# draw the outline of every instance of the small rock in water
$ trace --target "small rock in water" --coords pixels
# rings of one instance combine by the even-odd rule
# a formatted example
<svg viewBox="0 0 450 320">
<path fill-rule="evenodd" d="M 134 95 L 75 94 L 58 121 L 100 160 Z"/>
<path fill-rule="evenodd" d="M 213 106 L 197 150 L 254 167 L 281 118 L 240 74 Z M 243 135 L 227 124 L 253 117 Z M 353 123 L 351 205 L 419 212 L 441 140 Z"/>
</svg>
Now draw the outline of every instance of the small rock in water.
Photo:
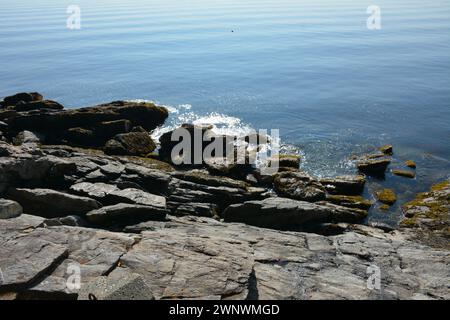
<svg viewBox="0 0 450 320">
<path fill-rule="evenodd" d="M 395 175 L 400 176 L 413 179 L 414 177 L 415 179 L 415 173 L 411 171 L 405 170 L 401 170 L 395 169 L 391 172 Z"/>
<path fill-rule="evenodd" d="M 367 158 L 357 162 L 357 166 L 360 172 L 373 176 L 384 176 L 386 170 L 391 161 L 392 160 L 384 158 L 380 159 L 369 159 Z"/>
<path fill-rule="evenodd" d="M 381 202 L 385 204 L 390 205 L 394 204 L 396 202 L 397 198 L 393 190 L 389 189 L 385 189 L 375 192 L 375 195 L 377 199 Z"/>
<path fill-rule="evenodd" d="M 347 175 L 343 176 L 339 176 L 334 178 L 325 178 L 320 180 L 320 183 L 324 186 L 327 191 L 332 194 L 343 195 L 358 195 L 362 193 L 364 189 L 365 181 L 365 177 L 362 175 L 350 176 L 352 175 Z"/>
<path fill-rule="evenodd" d="M 405 163 L 405 164 L 407 167 L 415 169 L 416 167 L 416 163 L 412 160 L 407 160 Z"/>
<path fill-rule="evenodd" d="M 269 160 L 271 165 L 273 163 L 272 162 L 278 160 L 273 158 L 278 156 L 279 167 L 292 168 L 298 169 L 300 166 L 300 162 L 301 160 L 299 155 L 293 154 L 279 154 L 281 155 L 276 155 Z"/>
<path fill-rule="evenodd" d="M 391 145 L 385 145 L 379 148 L 379 149 L 383 154 L 388 155 L 392 155 L 393 153 L 393 146 Z"/>
</svg>

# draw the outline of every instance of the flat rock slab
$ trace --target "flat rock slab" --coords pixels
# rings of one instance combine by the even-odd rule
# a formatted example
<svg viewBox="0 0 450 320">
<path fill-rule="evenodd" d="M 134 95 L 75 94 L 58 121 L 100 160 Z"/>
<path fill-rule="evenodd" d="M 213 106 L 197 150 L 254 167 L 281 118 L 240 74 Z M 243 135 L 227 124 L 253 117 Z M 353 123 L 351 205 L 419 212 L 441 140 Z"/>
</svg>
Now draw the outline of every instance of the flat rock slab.
<svg viewBox="0 0 450 320">
<path fill-rule="evenodd" d="M 143 240 L 121 259 L 121 267 L 142 275 L 156 298 L 208 298 L 223 299 L 229 298 L 270 299 L 411 299 L 417 297 L 450 298 L 447 286 L 450 280 L 450 251 L 437 250 L 410 242 L 398 231 L 387 233 L 381 230 L 363 226 L 342 224 L 348 232 L 334 236 L 325 236 L 311 233 L 283 232 L 233 223 L 223 223 L 207 218 L 182 217 L 173 219 L 156 229 L 142 233 Z M 370 289 L 368 285 L 369 271 L 374 268 L 380 269 L 382 290 Z M 234 287 L 234 294 L 230 294 L 227 287 Z"/>
<path fill-rule="evenodd" d="M 367 212 L 361 210 L 348 208 L 330 204 L 317 204 L 285 198 L 272 197 L 259 201 L 250 201 L 229 206 L 223 213 L 223 218 L 228 222 L 241 222 L 252 225 L 263 227 L 278 229 L 293 229 L 304 226 L 307 224 L 317 224 L 330 221 L 339 222 L 356 222 L 362 219 L 366 216 Z"/>
<path fill-rule="evenodd" d="M 119 233 L 114 233 L 106 231 L 76 227 L 67 227 L 38 228 L 35 233 L 39 238 L 67 248 L 68 252 L 67 258 L 58 265 L 55 269 L 50 272 L 46 273 L 45 277 L 38 283 L 21 293 L 21 297 L 26 298 L 49 298 L 76 299 L 79 291 L 85 283 L 88 283 L 96 278 L 107 274 L 116 267 L 120 257 L 128 251 L 136 241 L 134 237 Z M 78 275 L 80 287 L 74 286 L 75 280 Z"/>
<path fill-rule="evenodd" d="M 156 195 L 134 188 L 121 189 L 114 185 L 103 183 L 96 183 L 82 182 L 74 185 L 70 188 L 72 191 L 80 195 L 93 198 L 105 204 L 116 204 L 121 202 L 138 204 L 141 205 L 147 205 L 160 207 L 164 208 L 166 205 L 166 200 L 164 197 Z"/>
<path fill-rule="evenodd" d="M 86 217 L 90 222 L 99 225 L 113 225 L 117 224 L 121 225 L 129 223 L 130 220 L 135 222 L 152 220 L 159 221 L 164 221 L 168 212 L 167 210 L 159 207 L 137 205 L 131 204 L 125 204 L 121 203 L 116 205 L 108 206 L 89 212 Z"/>
<path fill-rule="evenodd" d="M 41 217 L 24 214 L 20 215 L 20 216 L 8 219 L 4 219 L 0 220 L 0 239 L 7 238 L 17 233 L 19 233 L 33 230 L 43 223 L 45 219 Z"/>
<path fill-rule="evenodd" d="M 61 216 L 66 216 L 71 214 L 78 215 L 83 215 L 90 211 L 101 207 L 101 204 L 95 200 L 85 197 L 77 196 L 49 189 L 35 189 L 16 188 L 8 190 L 8 196 L 20 203 L 23 207 L 26 213 L 38 215 L 49 218 Z"/>
<path fill-rule="evenodd" d="M 75 271 L 79 270 L 80 284 L 86 283 L 100 276 L 107 274 L 116 267 L 120 257 L 128 251 L 136 241 L 137 237 L 119 233 L 114 233 L 101 230 L 63 226 L 46 228 L 41 227 L 45 219 L 38 217 L 23 214 L 18 217 L 4 220 L 0 220 L 0 269 L 1 273 L 0 292 L 15 292 L 19 294 L 19 298 L 66 298 L 76 298 L 79 288 L 73 288 L 67 285 L 71 276 L 76 276 Z"/>
<path fill-rule="evenodd" d="M 40 238 L 37 233 L 32 232 L 24 235 L 17 233 L 0 240 L 0 266 L 1 272 L 0 287 L 0 291 L 7 290 L 19 290 L 24 288 L 40 278 L 45 272 L 53 268 L 63 259 L 67 256 L 68 252 L 66 247 Z"/>
<path fill-rule="evenodd" d="M 157 299 L 204 299 L 208 298 L 223 299 L 246 299 L 249 293 L 249 283 L 253 265 L 252 250 L 247 243 L 213 236 L 207 236 L 196 234 L 187 234 L 183 232 L 170 232 L 168 229 L 144 233 L 144 239 L 137 244 L 125 255 L 121 259 L 121 266 L 131 272 L 141 274 L 149 287 Z"/>
</svg>

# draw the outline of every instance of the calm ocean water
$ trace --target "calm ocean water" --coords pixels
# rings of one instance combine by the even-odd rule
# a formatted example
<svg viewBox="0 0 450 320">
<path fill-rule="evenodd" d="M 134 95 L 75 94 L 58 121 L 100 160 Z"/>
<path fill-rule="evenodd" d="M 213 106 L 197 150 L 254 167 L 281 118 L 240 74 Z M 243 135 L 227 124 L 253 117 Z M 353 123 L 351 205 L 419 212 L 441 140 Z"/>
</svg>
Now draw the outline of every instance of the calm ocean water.
<svg viewBox="0 0 450 320">
<path fill-rule="evenodd" d="M 280 129 L 282 141 L 299 147 L 304 154 L 303 168 L 317 175 L 332 175 L 354 171 L 347 159 L 350 154 L 364 152 L 384 143 L 392 143 L 395 149 L 394 166 L 401 167 L 404 160 L 413 159 L 418 165 L 416 181 L 388 175 L 386 181 L 372 181 L 369 190 L 383 186 L 394 187 L 400 194 L 400 203 L 410 198 L 414 192 L 427 190 L 429 185 L 450 176 L 450 4 L 447 0 L 422 1 L 418 0 L 342 0 L 245 0 L 131 0 L 127 1 L 105 0 L 39 0 L 0 0 L 0 97 L 21 91 L 38 91 L 70 108 L 90 105 L 120 99 L 147 99 L 171 106 L 172 113 L 169 124 L 173 125 L 187 120 L 212 121 L 235 131 L 247 127 Z M 366 25 L 368 5 L 377 5 L 381 8 L 382 30 L 368 30 Z M 81 8 L 81 30 L 66 29 L 67 7 L 74 4 Z M 398 212 L 385 219 L 394 219 Z M 384 215 L 375 211 L 372 216 Z"/>
</svg>

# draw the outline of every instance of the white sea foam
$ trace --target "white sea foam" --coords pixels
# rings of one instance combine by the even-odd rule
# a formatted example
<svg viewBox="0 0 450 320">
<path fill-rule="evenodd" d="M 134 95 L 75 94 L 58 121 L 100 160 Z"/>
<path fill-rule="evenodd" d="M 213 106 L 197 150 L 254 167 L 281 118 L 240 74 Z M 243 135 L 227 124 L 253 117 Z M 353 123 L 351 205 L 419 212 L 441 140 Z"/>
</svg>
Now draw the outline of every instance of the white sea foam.
<svg viewBox="0 0 450 320">
<path fill-rule="evenodd" d="M 168 110 L 170 114 L 169 118 L 164 126 L 158 128 L 152 132 L 152 137 L 158 141 L 162 134 L 173 130 L 186 123 L 191 123 L 197 125 L 204 125 L 208 124 L 213 126 L 212 131 L 219 134 L 242 137 L 250 133 L 254 130 L 251 126 L 245 123 L 238 118 L 224 114 L 213 112 L 202 115 L 194 112 L 190 104 L 183 104 L 176 107 L 164 105 Z"/>
</svg>

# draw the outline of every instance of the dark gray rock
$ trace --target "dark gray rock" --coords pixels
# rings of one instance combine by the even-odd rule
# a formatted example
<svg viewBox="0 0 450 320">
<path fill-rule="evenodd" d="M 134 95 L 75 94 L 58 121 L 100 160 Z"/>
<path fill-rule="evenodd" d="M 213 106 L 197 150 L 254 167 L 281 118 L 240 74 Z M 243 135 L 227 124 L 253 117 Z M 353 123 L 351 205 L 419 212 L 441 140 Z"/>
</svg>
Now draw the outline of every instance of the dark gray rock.
<svg viewBox="0 0 450 320">
<path fill-rule="evenodd" d="M 359 160 L 356 165 L 359 171 L 367 175 L 374 176 L 383 176 L 385 173 L 387 168 L 391 161 L 390 159 L 384 158 L 377 158 L 373 159 L 371 158 L 367 158 L 365 159 Z"/>
<path fill-rule="evenodd" d="M 106 143 L 104 149 L 105 153 L 112 155 L 127 155 L 144 156 L 150 153 L 155 150 L 156 146 L 152 139 L 148 133 L 140 132 L 128 132 L 130 133 L 119 134 L 117 135 Z"/>
<path fill-rule="evenodd" d="M 40 101 L 44 98 L 43 97 L 42 95 L 36 92 L 31 92 L 33 93 L 18 93 L 14 95 L 5 97 L 3 101 L 5 107 L 6 106 L 14 106 L 20 102 L 24 102 L 26 103 L 36 101 Z"/>
<path fill-rule="evenodd" d="M 49 227 L 56 226 L 66 226 L 79 227 L 83 227 L 87 226 L 87 222 L 81 217 L 80 216 L 70 215 L 72 216 L 60 217 L 61 218 L 46 219 L 43 223 L 44 225 Z"/>
<path fill-rule="evenodd" d="M 240 222 L 261 227 L 265 227 L 275 229 L 295 229 L 325 222 L 356 222 L 362 220 L 368 213 L 362 210 L 347 208 L 330 204 L 317 204 L 284 198 L 273 197 L 258 201 L 250 201 L 240 204 L 231 205 L 224 211 L 223 216 L 224 220 L 228 222 Z"/>
<path fill-rule="evenodd" d="M 88 108 L 65 110 L 55 110 L 43 112 L 23 112 L 19 114 L 7 114 L 0 116 L 0 120 L 5 119 L 9 126 L 9 130 L 17 132 L 27 130 L 44 134 L 47 138 L 49 143 L 60 143 L 66 130 L 72 128 L 83 128 L 91 130 L 102 123 L 119 120 L 129 120 L 132 126 L 139 125 L 150 131 L 163 124 L 168 115 L 167 109 L 149 103 L 142 103 L 119 101 Z M 88 147 L 92 144 L 88 141 L 86 141 Z"/>
<path fill-rule="evenodd" d="M 23 207 L 26 213 L 38 215 L 49 218 L 66 216 L 71 214 L 82 215 L 92 210 L 100 208 L 101 204 L 95 200 L 86 197 L 82 197 L 69 194 L 49 189 L 37 189 L 14 188 L 8 190 L 8 196 L 20 203 Z"/>
<path fill-rule="evenodd" d="M 101 123 L 95 125 L 94 129 L 96 134 L 99 138 L 108 139 L 113 137 L 118 134 L 127 133 L 131 131 L 131 121 L 124 119 L 118 119 L 120 120 L 109 121 L 99 122 Z M 144 131 L 145 133 L 145 128 Z"/>
<path fill-rule="evenodd" d="M 0 199 L 0 219 L 7 219 L 16 217 L 21 215 L 23 211 L 23 210 L 22 206 L 18 203 L 14 201 L 6 199 Z"/>
<path fill-rule="evenodd" d="M 124 225 L 134 223 L 141 221 L 155 220 L 158 221 L 164 221 L 168 212 L 168 210 L 164 208 L 156 206 L 147 206 L 121 203 L 116 205 L 108 206 L 89 212 L 86 216 L 91 223 L 98 225 L 108 225 L 112 226 L 119 225 Z"/>
<path fill-rule="evenodd" d="M 173 202 L 169 202 L 168 207 L 171 211 L 173 215 L 180 215 L 208 217 L 218 217 L 219 213 L 219 209 L 216 204 L 208 203 L 201 203 L 189 202 L 185 203 Z"/>
<path fill-rule="evenodd" d="M 51 100 L 40 100 L 42 101 L 37 101 L 25 102 L 16 104 L 14 108 L 15 110 L 20 112 L 38 110 L 46 109 L 53 110 L 63 110 L 64 106 L 55 101 Z"/>
<path fill-rule="evenodd" d="M 352 176 L 348 175 L 343 176 L 339 176 L 334 178 L 325 178 L 320 180 L 320 182 L 325 188 L 328 193 L 342 195 L 358 195 L 362 193 L 364 189 L 365 181 L 365 177 L 361 175 Z"/>
<path fill-rule="evenodd" d="M 281 196 L 304 201 L 312 201 L 310 202 L 319 201 L 325 199 L 326 194 L 325 190 L 321 184 L 317 181 L 313 179 L 309 176 L 302 172 L 282 172 L 275 175 L 274 181 L 273 183 L 275 191 Z"/>
</svg>

